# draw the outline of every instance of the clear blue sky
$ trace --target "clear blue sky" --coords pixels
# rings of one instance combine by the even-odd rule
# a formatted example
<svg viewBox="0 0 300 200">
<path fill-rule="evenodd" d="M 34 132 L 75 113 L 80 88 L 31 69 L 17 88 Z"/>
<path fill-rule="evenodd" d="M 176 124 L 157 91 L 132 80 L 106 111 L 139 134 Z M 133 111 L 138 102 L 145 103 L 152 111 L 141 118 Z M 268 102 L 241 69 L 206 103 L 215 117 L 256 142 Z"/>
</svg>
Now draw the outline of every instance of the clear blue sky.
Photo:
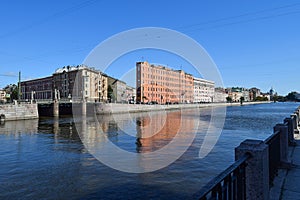
<svg viewBox="0 0 300 200">
<path fill-rule="evenodd" d="M 141 27 L 162 27 L 177 30 L 194 39 L 202 45 L 210 55 L 218 67 L 224 82 L 224 87 L 237 86 L 249 88 L 255 86 L 267 92 L 271 86 L 280 94 L 285 95 L 290 91 L 300 91 L 299 81 L 300 77 L 300 25 L 300 2 L 296 0 L 284 1 L 269 0 L 263 1 L 254 0 L 242 1 L 201 1 L 197 0 L 191 1 L 131 0 L 126 1 L 106 0 L 38 1 L 26 0 L 28 1 L 2 0 L 0 10 L 0 88 L 10 83 L 16 83 L 18 70 L 22 71 L 22 79 L 36 78 L 50 75 L 58 68 L 66 65 L 81 64 L 90 51 L 102 41 L 115 34 L 129 29 Z M 170 59 L 166 56 L 155 56 L 154 52 L 141 51 L 129 55 L 128 59 L 124 59 L 122 66 L 125 70 L 133 68 L 136 61 L 144 59 L 154 63 L 163 63 L 175 68 L 184 67 L 185 62 L 177 59 Z M 120 76 L 119 71 L 111 71 L 113 76 Z"/>
</svg>

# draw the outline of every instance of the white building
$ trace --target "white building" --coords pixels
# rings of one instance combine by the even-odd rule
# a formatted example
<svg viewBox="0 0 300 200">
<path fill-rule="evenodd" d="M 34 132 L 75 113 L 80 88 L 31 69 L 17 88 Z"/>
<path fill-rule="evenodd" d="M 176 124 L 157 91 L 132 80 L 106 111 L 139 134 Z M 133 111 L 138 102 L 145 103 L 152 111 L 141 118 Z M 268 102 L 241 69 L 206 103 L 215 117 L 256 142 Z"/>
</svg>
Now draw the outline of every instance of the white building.
<svg viewBox="0 0 300 200">
<path fill-rule="evenodd" d="M 5 103 L 6 101 L 6 91 L 4 90 L 0 90 L 0 103 Z"/>
<path fill-rule="evenodd" d="M 194 76 L 193 80 L 194 84 L 194 103 L 206 103 L 213 102 L 214 94 L 214 82 L 212 81 L 207 80 L 199 78 L 195 78 Z"/>
<path fill-rule="evenodd" d="M 135 101 L 136 97 L 136 90 L 135 88 L 128 85 L 126 85 L 126 93 L 127 101 L 133 103 Z"/>
<path fill-rule="evenodd" d="M 218 87 L 220 88 L 215 88 L 214 96 L 213 101 L 214 102 L 220 103 L 221 102 L 226 102 L 226 97 L 227 99 L 228 95 L 225 90 L 226 89 L 222 88 Z"/>
</svg>

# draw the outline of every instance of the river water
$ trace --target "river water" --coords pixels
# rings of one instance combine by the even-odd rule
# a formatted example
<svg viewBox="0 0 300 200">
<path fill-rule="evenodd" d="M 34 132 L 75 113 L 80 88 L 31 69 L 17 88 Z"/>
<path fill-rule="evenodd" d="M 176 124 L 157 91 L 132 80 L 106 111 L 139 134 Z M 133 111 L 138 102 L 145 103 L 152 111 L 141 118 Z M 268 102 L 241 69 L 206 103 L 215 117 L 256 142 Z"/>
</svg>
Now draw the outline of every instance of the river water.
<svg viewBox="0 0 300 200">
<path fill-rule="evenodd" d="M 95 120 L 87 119 L 75 120 L 69 116 L 58 118 L 41 118 L 37 120 L 29 120 L 9 122 L 0 125 L 0 199 L 192 199 L 194 194 L 212 178 L 234 162 L 234 148 L 246 139 L 265 139 L 271 134 L 276 123 L 282 123 L 284 118 L 289 116 L 300 104 L 294 103 L 272 103 L 266 104 L 227 107 L 226 118 L 223 130 L 215 145 L 208 155 L 203 158 L 199 158 L 199 150 L 203 142 L 209 123 L 211 112 L 210 108 L 205 108 L 189 110 L 161 112 L 97 116 Z M 128 152 L 141 154 L 154 152 L 171 143 L 178 132 L 185 133 L 180 135 L 183 141 L 188 138 L 193 141 L 182 156 L 171 164 L 156 171 L 144 173 L 129 173 L 110 168 L 97 160 L 104 138 L 112 144 Z M 185 143 L 176 143 L 182 148 Z M 151 137 L 151 132 L 157 133 Z M 193 138 L 189 133 L 195 133 Z M 146 162 L 145 168 L 150 167 Z M 124 161 L 120 160 L 121 167 Z"/>
</svg>

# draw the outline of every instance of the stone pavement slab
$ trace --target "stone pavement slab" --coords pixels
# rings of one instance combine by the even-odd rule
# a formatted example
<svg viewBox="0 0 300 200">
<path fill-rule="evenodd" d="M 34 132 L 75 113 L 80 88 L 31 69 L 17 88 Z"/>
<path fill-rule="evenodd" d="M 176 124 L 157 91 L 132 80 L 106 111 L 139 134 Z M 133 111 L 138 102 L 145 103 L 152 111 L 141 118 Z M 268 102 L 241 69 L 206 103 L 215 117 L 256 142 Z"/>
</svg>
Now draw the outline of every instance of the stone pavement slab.
<svg viewBox="0 0 300 200">
<path fill-rule="evenodd" d="M 290 147 L 291 155 L 291 160 L 293 164 L 293 165 L 286 173 L 286 175 L 283 181 L 283 184 L 281 188 L 281 192 L 280 197 L 279 199 L 284 200 L 300 200 L 300 140 L 297 140 L 297 146 L 295 147 Z"/>
</svg>

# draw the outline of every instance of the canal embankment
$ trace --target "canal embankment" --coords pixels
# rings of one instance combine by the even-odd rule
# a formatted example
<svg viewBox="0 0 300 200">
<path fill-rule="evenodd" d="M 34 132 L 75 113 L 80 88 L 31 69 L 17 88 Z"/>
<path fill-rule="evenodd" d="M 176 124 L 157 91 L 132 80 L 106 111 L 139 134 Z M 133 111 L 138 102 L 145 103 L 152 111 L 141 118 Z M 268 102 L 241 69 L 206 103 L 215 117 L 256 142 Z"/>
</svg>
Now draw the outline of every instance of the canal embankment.
<svg viewBox="0 0 300 200">
<path fill-rule="evenodd" d="M 128 113 L 141 112 L 147 112 L 165 110 L 188 109 L 199 108 L 225 106 L 238 106 L 242 105 L 238 102 L 234 102 L 236 103 L 217 103 L 195 104 L 178 104 L 164 105 L 156 104 L 152 105 L 140 104 L 119 104 L 115 103 L 103 104 L 95 104 L 95 108 L 96 114 L 112 114 L 125 113 L 130 112 Z M 267 103 L 271 103 L 272 102 L 260 101 L 258 102 L 243 102 L 242 106 L 243 105 L 250 105 Z"/>
<path fill-rule="evenodd" d="M 94 103 L 88 102 L 84 104 L 80 103 L 68 103 L 64 102 L 62 103 L 58 102 L 56 103 L 42 103 L 26 104 L 22 103 L 6 104 L 0 105 L 0 120 L 3 121 L 15 120 L 34 119 L 38 118 L 40 116 L 55 116 L 64 115 L 81 114 L 86 115 L 81 112 L 85 111 L 88 115 L 92 114 L 96 114 L 100 115 L 105 114 L 114 114 L 127 113 L 146 112 L 168 110 L 190 109 L 197 108 L 213 107 L 224 106 L 238 106 L 242 105 L 238 102 L 234 103 L 217 103 L 195 104 L 178 104 L 164 105 L 156 104 L 152 105 L 142 104 L 131 104 L 109 103 Z M 251 105 L 256 104 L 271 103 L 269 102 L 243 102 L 243 105 Z"/>
<path fill-rule="evenodd" d="M 21 120 L 30 119 L 36 119 L 39 117 L 37 104 L 26 104 L 20 103 L 22 104 L 16 103 L 12 104 L 6 104 L 0 105 L 0 111 L 1 121 Z"/>
</svg>

